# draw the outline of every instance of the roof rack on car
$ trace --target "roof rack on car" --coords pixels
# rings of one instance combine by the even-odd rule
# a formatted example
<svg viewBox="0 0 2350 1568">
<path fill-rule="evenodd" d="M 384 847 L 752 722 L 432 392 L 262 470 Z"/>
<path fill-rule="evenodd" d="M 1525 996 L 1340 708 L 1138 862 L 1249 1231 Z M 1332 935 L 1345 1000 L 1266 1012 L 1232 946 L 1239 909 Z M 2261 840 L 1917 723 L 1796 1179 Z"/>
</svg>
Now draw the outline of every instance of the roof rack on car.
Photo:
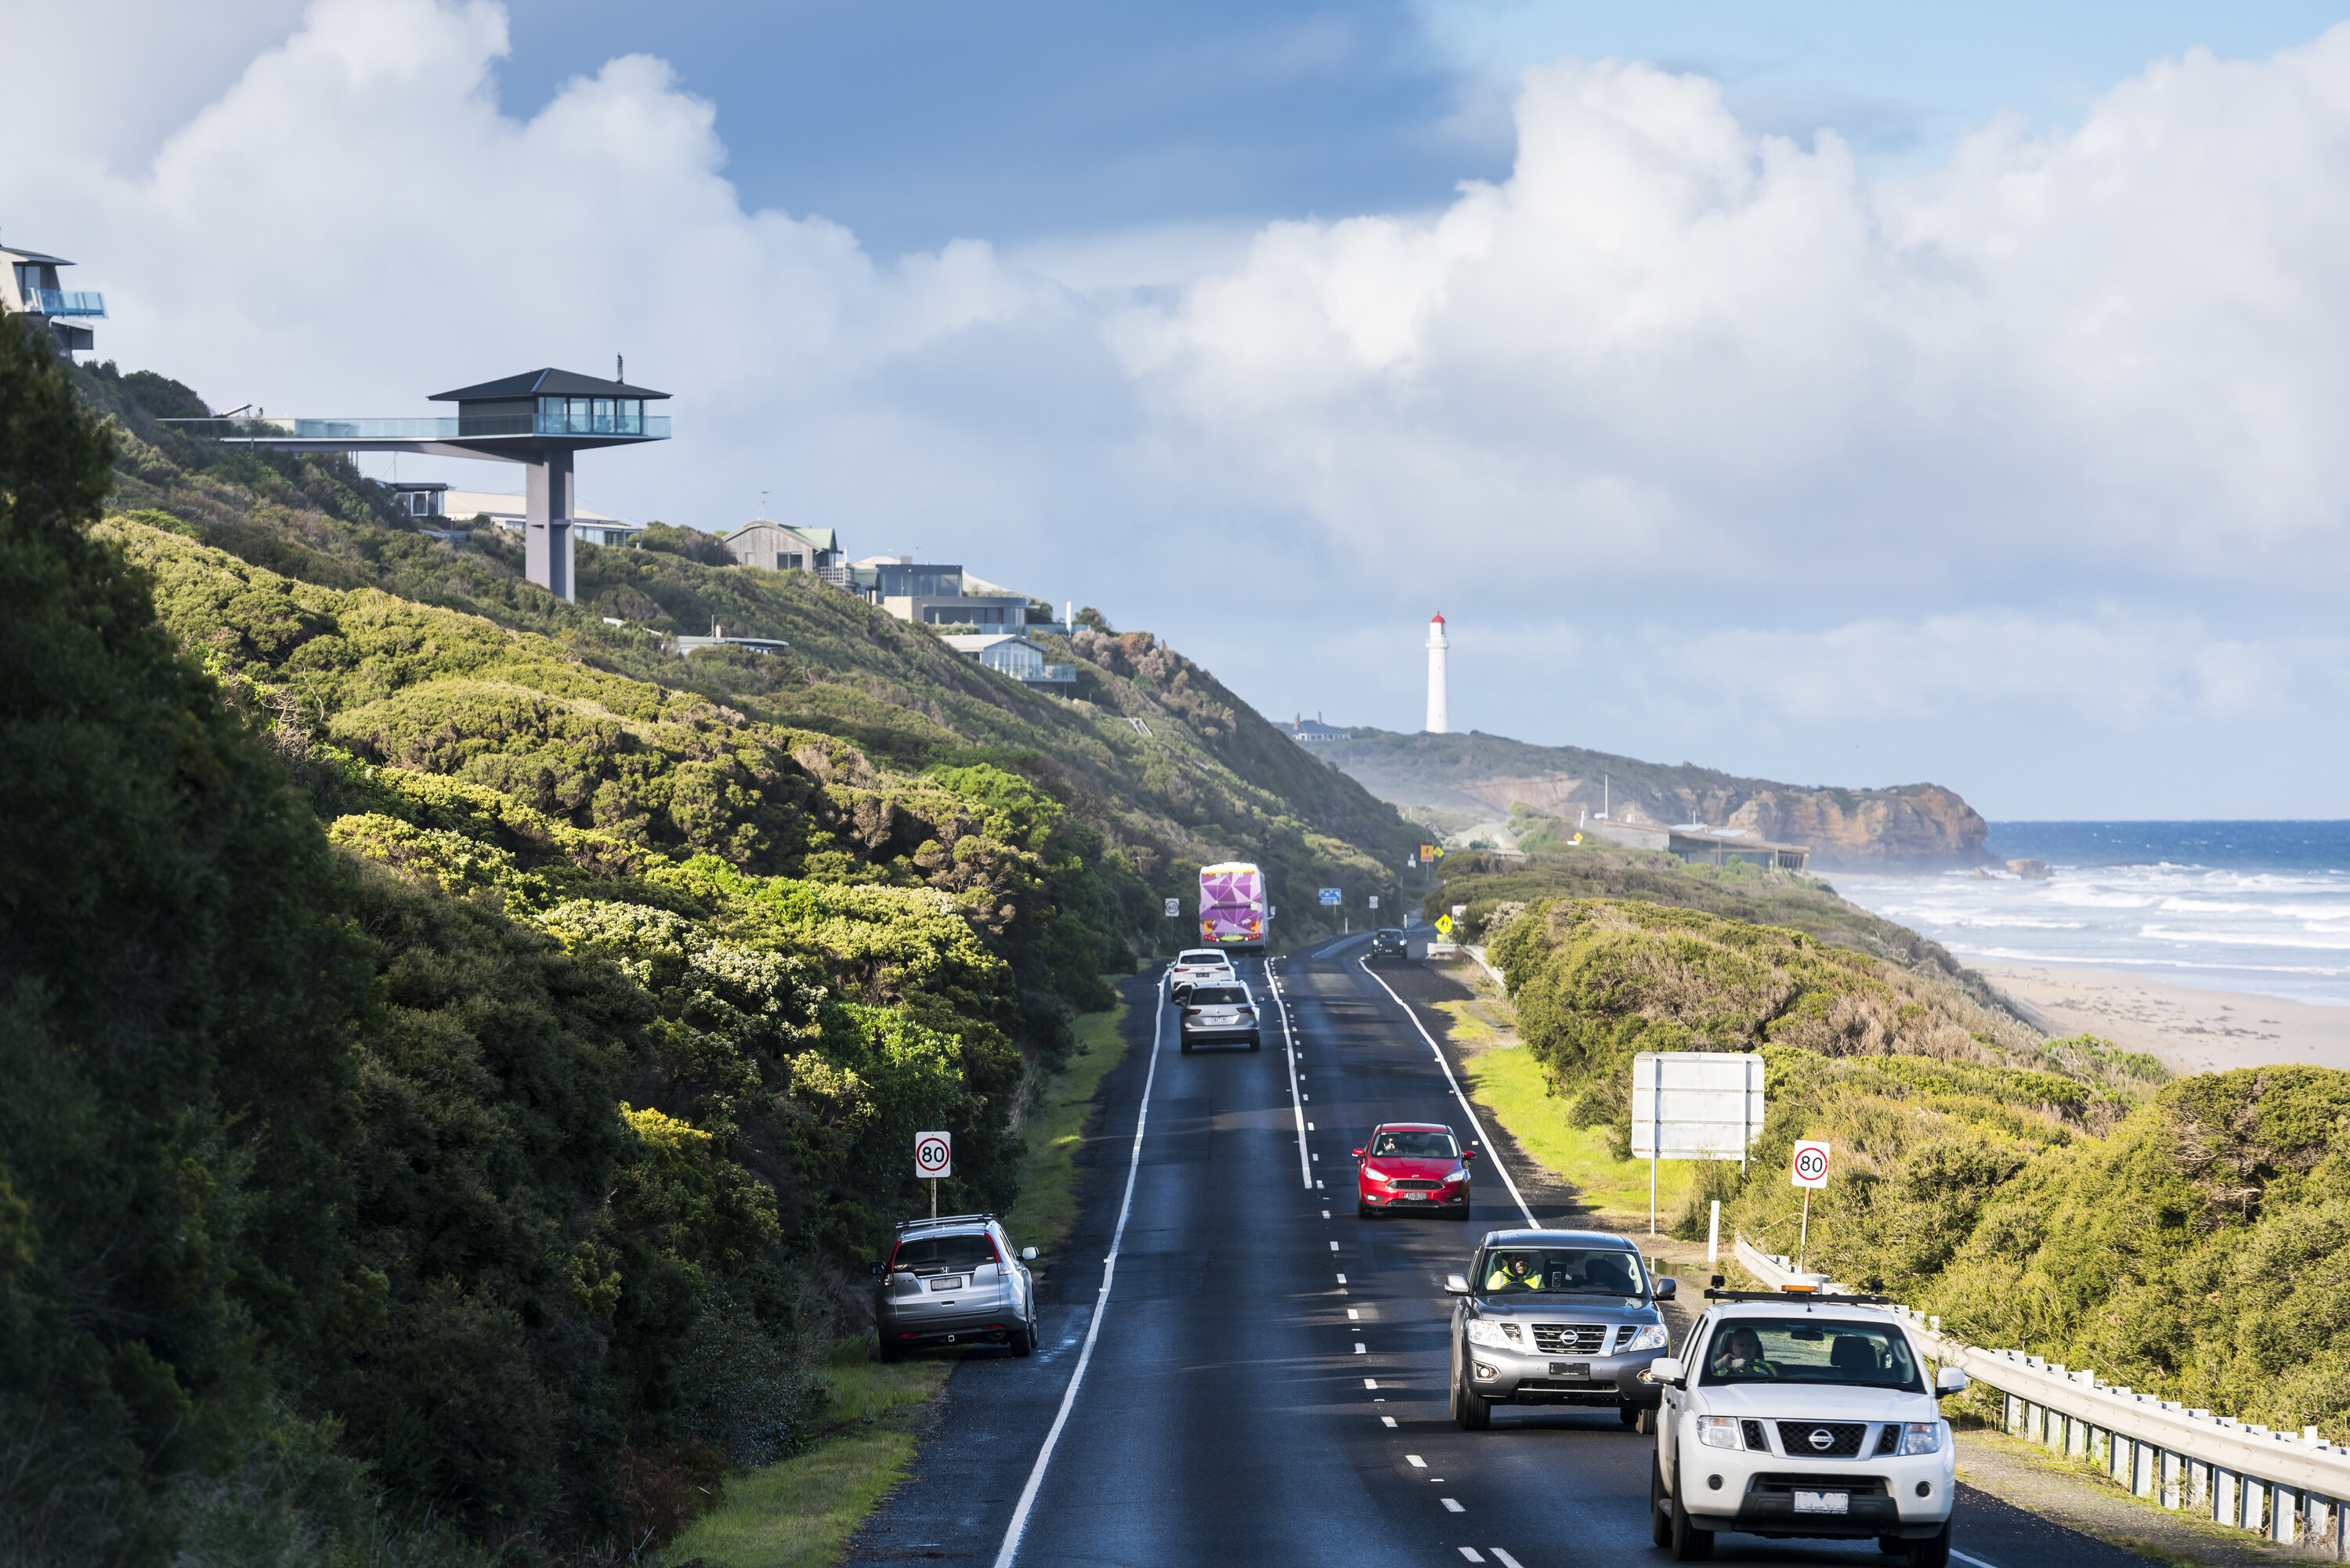
<svg viewBox="0 0 2350 1568">
<path fill-rule="evenodd" d="M 993 1220 L 997 1216 L 990 1212 L 929 1217 L 897 1222 L 897 1231 L 936 1225 L 967 1222 Z"/>
<path fill-rule="evenodd" d="M 1892 1298 L 1877 1293 L 1825 1291 L 1816 1286 L 1791 1285 L 1769 1291 L 1735 1291 L 1724 1289 L 1726 1276 L 1716 1274 L 1711 1277 L 1710 1286 L 1703 1293 L 1705 1299 L 1735 1302 L 1785 1302 L 1791 1299 L 1863 1304 L 1892 1304 Z M 1871 1279 L 1867 1283 L 1875 1286 L 1878 1282 Z"/>
</svg>

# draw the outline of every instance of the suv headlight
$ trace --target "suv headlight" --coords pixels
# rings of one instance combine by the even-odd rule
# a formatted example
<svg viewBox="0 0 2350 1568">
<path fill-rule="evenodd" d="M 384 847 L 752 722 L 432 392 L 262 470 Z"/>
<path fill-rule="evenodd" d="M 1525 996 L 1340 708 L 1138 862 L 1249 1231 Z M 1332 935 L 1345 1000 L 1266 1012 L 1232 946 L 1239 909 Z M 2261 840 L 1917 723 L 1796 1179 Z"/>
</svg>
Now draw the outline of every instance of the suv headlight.
<svg viewBox="0 0 2350 1568">
<path fill-rule="evenodd" d="M 1939 1451 L 1940 1421 L 1919 1422 L 1903 1425 L 1901 1439 L 1898 1452 L 1899 1456 L 1931 1454 Z"/>
<path fill-rule="evenodd" d="M 1743 1449 L 1744 1444 L 1737 1418 L 1721 1417 L 1700 1417 L 1698 1421 L 1698 1437 L 1701 1445 L 1719 1449 Z"/>
<path fill-rule="evenodd" d="M 1637 1328 L 1625 1342 L 1617 1348 L 1618 1354 L 1665 1349 L 1669 1344 L 1667 1329 L 1661 1324 L 1650 1324 Z"/>
<path fill-rule="evenodd" d="M 1520 1332 L 1517 1324 L 1470 1319 L 1467 1324 L 1467 1337 L 1471 1344 L 1503 1348 L 1519 1348 Z"/>
</svg>

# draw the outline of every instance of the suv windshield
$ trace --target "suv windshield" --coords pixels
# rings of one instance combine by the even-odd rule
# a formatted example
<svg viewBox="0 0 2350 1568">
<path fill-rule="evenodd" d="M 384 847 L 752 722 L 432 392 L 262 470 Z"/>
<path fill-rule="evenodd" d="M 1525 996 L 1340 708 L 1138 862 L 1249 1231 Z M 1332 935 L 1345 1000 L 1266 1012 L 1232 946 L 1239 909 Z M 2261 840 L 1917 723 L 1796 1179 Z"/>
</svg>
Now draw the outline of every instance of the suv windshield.
<svg viewBox="0 0 2350 1568">
<path fill-rule="evenodd" d="M 932 1236 L 903 1241 L 899 1244 L 891 1263 L 892 1271 L 906 1271 L 920 1274 L 966 1272 L 994 1262 L 994 1252 L 989 1237 L 984 1232 Z"/>
<path fill-rule="evenodd" d="M 1192 988 L 1188 998 L 1191 1006 L 1246 1003 L 1248 1000 L 1248 994 L 1244 988 L 1235 985 L 1200 985 Z"/>
<path fill-rule="evenodd" d="M 1369 1152 L 1370 1157 L 1442 1158 L 1457 1158 L 1457 1150 L 1451 1134 L 1441 1131 L 1387 1131 L 1378 1135 Z"/>
<path fill-rule="evenodd" d="M 1382 929 L 1375 933 L 1376 938 L 1382 940 L 1399 940 L 1403 939 L 1403 932 L 1397 929 Z"/>
<path fill-rule="evenodd" d="M 1486 1255 L 1482 1266 L 1481 1289 L 1487 1293 L 1535 1293 L 1627 1297 L 1639 1297 L 1644 1292 L 1640 1271 L 1634 1254 L 1617 1250 L 1546 1248 L 1497 1248 Z"/>
<path fill-rule="evenodd" d="M 1906 1338 L 1896 1329 L 1855 1323 L 1823 1322 L 1815 1318 L 1773 1320 L 1740 1317 L 1722 1322 L 1712 1337 L 1703 1366 L 1703 1383 L 1794 1382 L 1872 1386 L 1918 1392 L 1924 1387 Z"/>
</svg>

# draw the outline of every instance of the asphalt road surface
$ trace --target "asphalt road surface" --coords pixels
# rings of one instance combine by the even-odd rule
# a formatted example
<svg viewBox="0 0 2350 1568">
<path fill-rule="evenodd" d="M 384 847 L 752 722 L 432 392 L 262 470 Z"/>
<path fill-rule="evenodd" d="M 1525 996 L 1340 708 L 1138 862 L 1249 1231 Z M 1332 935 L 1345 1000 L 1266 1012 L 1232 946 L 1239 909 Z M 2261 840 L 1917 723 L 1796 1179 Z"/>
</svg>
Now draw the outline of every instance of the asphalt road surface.
<svg viewBox="0 0 2350 1568">
<path fill-rule="evenodd" d="M 1128 1057 L 1107 1079 L 1083 1219 L 1044 1281 L 1045 1345 L 1025 1362 L 995 1351 L 963 1352 L 913 1469 L 855 1540 L 848 1561 L 958 1561 L 1004 1565 L 1264 1563 L 1357 1568 L 1485 1562 L 1515 1568 L 1668 1561 L 1648 1539 L 1649 1439 L 1623 1426 L 1611 1409 L 1497 1407 L 1491 1431 L 1466 1433 L 1446 1417 L 1450 1302 L 1441 1288 L 1489 1228 L 1575 1223 L 1570 1196 L 1524 1166 L 1499 1128 L 1475 1128 L 1439 1054 L 1413 1021 L 1414 1007 L 1460 992 L 1417 963 L 1363 970 L 1360 936 L 1243 970 L 1264 1002 L 1265 1049 L 1178 1048 L 1173 1015 L 1140 981 L 1129 987 Z M 1351 1148 L 1384 1120 L 1442 1121 L 1482 1146 L 1468 1224 L 1432 1215 L 1363 1220 L 1354 1215 Z M 2116 1568 L 2147 1561 L 1960 1488 L 1953 1556 L 1972 1568 Z M 1869 1544 L 1780 1542 L 1721 1535 L 1719 1562 L 1888 1564 Z M 1267 992 L 1267 969 L 1287 1014 L 1287 1038 Z"/>
</svg>

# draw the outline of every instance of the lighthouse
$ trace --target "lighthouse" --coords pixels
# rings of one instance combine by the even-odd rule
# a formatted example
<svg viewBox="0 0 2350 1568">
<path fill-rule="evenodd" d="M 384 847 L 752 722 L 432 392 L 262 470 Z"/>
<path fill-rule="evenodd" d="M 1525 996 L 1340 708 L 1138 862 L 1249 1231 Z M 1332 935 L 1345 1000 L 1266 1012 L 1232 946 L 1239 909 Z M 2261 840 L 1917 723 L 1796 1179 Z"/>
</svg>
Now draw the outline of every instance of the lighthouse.
<svg viewBox="0 0 2350 1568">
<path fill-rule="evenodd" d="M 1445 618 L 1439 613 L 1431 618 L 1427 643 L 1429 666 L 1426 728 L 1427 732 L 1442 733 L 1450 732 L 1447 684 L 1447 652 L 1449 648 Z"/>
</svg>

